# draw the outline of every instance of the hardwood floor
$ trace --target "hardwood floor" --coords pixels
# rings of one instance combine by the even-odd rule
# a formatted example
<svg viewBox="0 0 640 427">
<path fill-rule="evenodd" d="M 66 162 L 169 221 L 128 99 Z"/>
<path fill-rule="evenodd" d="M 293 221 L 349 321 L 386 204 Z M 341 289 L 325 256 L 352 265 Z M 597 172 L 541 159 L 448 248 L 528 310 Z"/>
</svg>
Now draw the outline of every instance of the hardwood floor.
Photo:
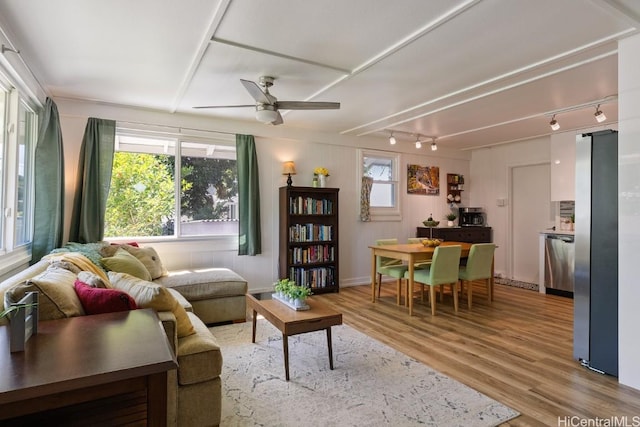
<svg viewBox="0 0 640 427">
<path fill-rule="evenodd" d="M 474 286 L 472 311 L 467 310 L 466 298 L 461 298 L 459 312 L 454 312 L 451 295 L 447 294 L 443 303 L 437 302 L 436 316 L 431 316 L 428 303 L 421 304 L 417 292 L 414 304 L 414 316 L 409 317 L 405 307 L 396 305 L 395 283 L 384 283 L 381 298 L 376 304 L 370 302 L 370 286 L 343 287 L 339 293 L 316 296 L 343 313 L 344 323 L 519 411 L 523 415 L 503 425 L 519 426 L 624 425 L 614 424 L 574 424 L 582 419 L 588 420 L 627 416 L 628 425 L 640 425 L 640 391 L 619 384 L 616 378 L 596 373 L 585 368 L 572 358 L 573 324 L 573 300 L 502 285 L 495 285 L 495 300 L 488 304 L 484 287 L 479 284 Z M 580 417 L 571 423 L 570 417 Z"/>
</svg>

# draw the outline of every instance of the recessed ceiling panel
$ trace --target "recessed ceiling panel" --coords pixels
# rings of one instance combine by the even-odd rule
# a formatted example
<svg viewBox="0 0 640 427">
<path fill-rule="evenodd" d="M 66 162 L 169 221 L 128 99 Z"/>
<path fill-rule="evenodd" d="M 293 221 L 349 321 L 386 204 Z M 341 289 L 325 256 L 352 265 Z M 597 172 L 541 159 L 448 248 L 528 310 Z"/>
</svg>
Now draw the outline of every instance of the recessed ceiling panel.
<svg viewBox="0 0 640 427">
<path fill-rule="evenodd" d="M 240 49 L 224 44 L 212 42 L 209 46 L 202 61 L 183 98 L 179 110 L 186 112 L 193 112 L 193 106 L 216 105 L 236 105 L 255 104 L 254 100 L 241 83 L 240 78 L 258 83 L 260 76 L 270 76 L 275 78 L 273 86 L 269 89 L 271 94 L 282 101 L 304 101 L 314 93 L 334 80 L 342 76 L 339 72 L 317 67 L 307 64 L 250 50 Z M 198 110 L 198 113 L 224 117 L 231 116 L 249 119 L 255 116 L 254 108 L 241 109 L 235 108 L 224 109 L 216 108 L 214 109 Z M 312 99 L 316 101 L 340 101 L 322 97 Z"/>
<path fill-rule="evenodd" d="M 3 25 L 8 25 L 18 40 L 17 46 L 34 71 L 53 96 L 88 99 L 122 104 L 165 108 L 170 105 L 198 47 L 217 6 L 218 1 L 202 0 L 190 0 L 187 8 L 183 2 L 163 2 L 161 6 L 153 0 L 89 2 L 82 0 L 36 1 L 6 0 L 0 6 Z"/>
<path fill-rule="evenodd" d="M 353 69 L 401 40 L 446 12 L 467 2 L 446 0 L 410 0 L 388 1 L 354 0 L 324 0 L 320 1 L 276 0 L 257 2 L 253 0 L 232 0 L 215 37 L 254 47 L 347 69 Z"/>
</svg>

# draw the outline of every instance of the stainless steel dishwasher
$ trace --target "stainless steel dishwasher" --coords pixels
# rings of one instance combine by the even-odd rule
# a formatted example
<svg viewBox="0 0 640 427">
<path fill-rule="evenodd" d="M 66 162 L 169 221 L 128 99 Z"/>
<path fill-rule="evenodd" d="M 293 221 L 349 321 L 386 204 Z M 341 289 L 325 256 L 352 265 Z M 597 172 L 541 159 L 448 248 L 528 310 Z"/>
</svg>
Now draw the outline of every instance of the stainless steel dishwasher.
<svg viewBox="0 0 640 427">
<path fill-rule="evenodd" d="M 547 234 L 545 241 L 545 275 L 544 280 L 546 293 L 570 297 L 573 297 L 574 285 L 574 263 L 575 255 L 574 236 L 561 234 Z"/>
</svg>

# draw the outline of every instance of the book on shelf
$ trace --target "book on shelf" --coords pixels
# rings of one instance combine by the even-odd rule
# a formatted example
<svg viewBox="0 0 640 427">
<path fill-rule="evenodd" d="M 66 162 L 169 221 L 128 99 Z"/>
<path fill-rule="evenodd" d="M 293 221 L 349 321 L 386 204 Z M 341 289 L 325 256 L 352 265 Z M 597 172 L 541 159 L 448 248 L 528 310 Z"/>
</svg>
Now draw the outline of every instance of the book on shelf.
<svg viewBox="0 0 640 427">
<path fill-rule="evenodd" d="M 302 215 L 306 214 L 311 215 L 333 215 L 333 201 L 326 199 L 317 199 L 310 197 L 296 196 L 298 197 L 291 197 L 290 200 L 289 213 L 292 214 Z"/>
<path fill-rule="evenodd" d="M 289 263 L 294 264 L 320 263 L 325 262 L 333 262 L 335 258 L 334 252 L 335 253 L 333 246 L 325 245 L 314 245 L 307 247 L 294 247 L 289 250 Z"/>
<path fill-rule="evenodd" d="M 296 267 L 290 267 L 290 279 L 292 279 L 299 285 L 308 286 L 312 288 L 322 288 L 335 286 L 334 275 L 334 267 L 316 267 L 312 268 Z"/>
<path fill-rule="evenodd" d="M 289 230 L 290 236 L 289 242 L 302 242 L 325 241 L 330 241 L 333 239 L 332 232 L 332 225 L 327 225 L 308 223 L 310 224 L 295 224 L 291 226 Z"/>
</svg>

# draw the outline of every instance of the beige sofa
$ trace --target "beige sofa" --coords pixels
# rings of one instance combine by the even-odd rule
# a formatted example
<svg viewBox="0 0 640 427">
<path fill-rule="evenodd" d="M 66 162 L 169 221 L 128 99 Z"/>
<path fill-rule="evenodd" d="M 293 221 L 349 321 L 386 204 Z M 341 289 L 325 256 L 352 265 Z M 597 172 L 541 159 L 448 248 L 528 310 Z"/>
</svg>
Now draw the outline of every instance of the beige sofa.
<svg viewBox="0 0 640 427">
<path fill-rule="evenodd" d="M 151 282 L 168 288 L 169 292 L 186 312 L 194 333 L 180 337 L 178 333 L 179 323 L 175 313 L 169 310 L 157 311 L 167 335 L 169 344 L 177 356 L 179 368 L 170 374 L 168 388 L 168 425 L 187 426 L 219 426 L 221 415 L 221 373 L 223 362 L 223 354 L 215 338 L 207 327 L 206 323 L 244 320 L 246 315 L 245 298 L 247 284 L 242 277 L 227 269 L 205 269 L 197 271 L 167 272 Z M 85 314 L 79 301 L 74 301 L 73 291 L 69 294 L 68 285 L 48 287 L 38 279 L 47 271 L 58 268 L 51 259 L 43 259 L 27 269 L 8 278 L 0 284 L 0 302 L 4 300 L 5 292 L 15 292 L 19 287 L 23 291 L 40 290 L 40 321 Z M 6 319 L 0 319 L 0 324 L 6 323 Z M 57 299 L 52 304 L 51 299 Z"/>
</svg>

